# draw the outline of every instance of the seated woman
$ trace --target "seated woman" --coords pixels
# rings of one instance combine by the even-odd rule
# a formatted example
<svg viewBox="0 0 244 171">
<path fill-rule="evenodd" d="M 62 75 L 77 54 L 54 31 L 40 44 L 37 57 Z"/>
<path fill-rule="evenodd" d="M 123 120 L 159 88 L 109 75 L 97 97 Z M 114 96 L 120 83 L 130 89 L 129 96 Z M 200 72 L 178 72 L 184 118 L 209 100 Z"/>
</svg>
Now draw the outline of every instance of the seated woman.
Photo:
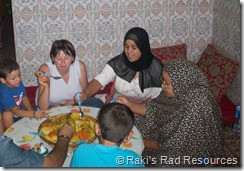
<svg viewBox="0 0 244 171">
<path fill-rule="evenodd" d="M 133 112 L 140 114 L 136 119 L 135 125 L 139 130 L 141 132 L 144 139 L 145 149 L 142 155 L 150 156 L 156 160 L 151 163 L 154 167 L 165 166 L 214 166 L 221 163 L 219 163 L 219 158 L 223 157 L 223 142 L 221 112 L 219 107 L 212 93 L 209 89 L 209 84 L 207 79 L 197 66 L 193 62 L 186 60 L 175 60 L 165 66 L 163 73 L 162 84 L 163 91 L 161 93 L 158 97 L 144 103 L 137 103 L 131 102 L 125 97 L 118 97 L 116 101 L 124 104 L 131 108 Z M 197 161 L 192 160 L 197 159 Z"/>
<path fill-rule="evenodd" d="M 129 30 L 126 34 L 124 40 L 124 51 L 119 55 L 110 60 L 105 66 L 100 74 L 95 77 L 89 84 L 87 88 L 80 94 L 82 101 L 89 97 L 93 95 L 99 90 L 110 82 L 114 81 L 114 89 L 115 89 L 109 97 L 106 97 L 106 103 L 109 103 L 113 97 L 115 93 L 118 93 L 133 99 L 142 101 L 155 98 L 160 94 L 161 90 L 161 83 L 159 79 L 162 74 L 163 65 L 160 60 L 151 53 L 148 33 L 142 28 L 136 27 Z"/>
<path fill-rule="evenodd" d="M 66 106 L 75 104 L 74 97 L 73 99 L 74 94 L 78 92 L 82 92 L 88 86 L 87 72 L 86 68 L 85 63 L 81 61 L 76 59 L 76 53 L 74 48 L 71 42 L 62 38 L 61 40 L 55 40 L 52 45 L 50 52 L 51 61 L 46 63 L 42 64 L 36 74 L 38 77 L 39 86 L 36 93 L 36 104 L 43 110 L 50 108 L 48 107 L 53 107 L 65 105 Z M 101 100 L 96 98 L 91 97 L 82 103 L 85 106 L 100 107 L 104 104 Z M 58 76 L 62 79 L 56 79 L 45 76 L 42 72 L 44 72 L 53 76 Z"/>
</svg>

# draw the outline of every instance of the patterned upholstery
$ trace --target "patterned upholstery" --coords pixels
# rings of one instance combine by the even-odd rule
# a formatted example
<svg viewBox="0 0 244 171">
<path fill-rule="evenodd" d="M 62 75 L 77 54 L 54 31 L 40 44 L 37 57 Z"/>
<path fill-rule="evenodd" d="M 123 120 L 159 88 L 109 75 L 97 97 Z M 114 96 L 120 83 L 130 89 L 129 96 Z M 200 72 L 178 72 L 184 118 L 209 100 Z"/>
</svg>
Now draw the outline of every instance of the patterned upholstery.
<svg viewBox="0 0 244 171">
<path fill-rule="evenodd" d="M 235 118 L 236 107 L 230 99 L 225 95 L 224 95 L 219 104 L 219 105 L 221 109 L 222 116 L 223 122 L 225 125 L 234 124 Z"/>
<path fill-rule="evenodd" d="M 179 45 L 168 46 L 166 47 L 152 48 L 151 51 L 155 56 L 159 58 L 162 62 L 164 64 L 168 63 L 170 60 L 177 59 L 187 59 L 187 45 L 185 44 L 181 44 Z"/>
<path fill-rule="evenodd" d="M 220 103 L 221 99 L 225 94 L 227 90 L 230 86 L 234 79 L 237 73 L 237 71 L 239 64 L 238 62 L 231 59 L 222 55 L 212 44 L 209 44 L 205 50 L 203 52 L 198 62 L 197 63 L 198 67 L 202 69 L 202 70 L 207 76 L 209 78 L 211 89 L 218 103 Z"/>
</svg>

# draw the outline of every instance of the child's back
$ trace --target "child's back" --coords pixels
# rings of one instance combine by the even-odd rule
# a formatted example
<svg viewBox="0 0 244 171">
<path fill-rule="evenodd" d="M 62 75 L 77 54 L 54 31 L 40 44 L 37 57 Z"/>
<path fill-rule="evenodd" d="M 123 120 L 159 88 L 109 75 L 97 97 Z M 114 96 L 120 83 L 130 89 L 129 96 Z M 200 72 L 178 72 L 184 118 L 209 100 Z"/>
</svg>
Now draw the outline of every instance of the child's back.
<svg viewBox="0 0 244 171">
<path fill-rule="evenodd" d="M 136 153 L 130 150 L 124 150 L 118 146 L 123 142 L 128 142 L 131 138 L 133 134 L 132 129 L 134 122 L 134 115 L 132 111 L 126 106 L 122 104 L 116 103 L 111 103 L 103 106 L 99 112 L 97 119 L 97 122 L 95 127 L 95 131 L 97 135 L 99 140 L 99 144 L 86 144 L 80 145 L 75 151 L 71 163 L 71 167 L 144 167 L 144 164 L 140 156 Z"/>
<path fill-rule="evenodd" d="M 142 161 L 140 156 L 133 151 L 129 150 L 124 150 L 121 148 L 117 146 L 108 146 L 101 144 L 85 144 L 79 146 L 73 156 L 71 166 L 74 167 L 144 167 L 144 165 Z"/>
</svg>

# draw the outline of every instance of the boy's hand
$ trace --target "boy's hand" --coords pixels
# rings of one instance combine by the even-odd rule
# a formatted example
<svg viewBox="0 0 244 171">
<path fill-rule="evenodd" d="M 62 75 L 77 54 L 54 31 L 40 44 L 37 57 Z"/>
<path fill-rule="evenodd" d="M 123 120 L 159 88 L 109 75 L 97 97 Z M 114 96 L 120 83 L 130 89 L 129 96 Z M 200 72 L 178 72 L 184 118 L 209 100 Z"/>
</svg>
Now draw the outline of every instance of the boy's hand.
<svg viewBox="0 0 244 171">
<path fill-rule="evenodd" d="M 37 119 L 48 118 L 51 116 L 49 115 L 45 112 L 40 111 L 36 110 L 34 114 L 34 117 Z"/>
</svg>

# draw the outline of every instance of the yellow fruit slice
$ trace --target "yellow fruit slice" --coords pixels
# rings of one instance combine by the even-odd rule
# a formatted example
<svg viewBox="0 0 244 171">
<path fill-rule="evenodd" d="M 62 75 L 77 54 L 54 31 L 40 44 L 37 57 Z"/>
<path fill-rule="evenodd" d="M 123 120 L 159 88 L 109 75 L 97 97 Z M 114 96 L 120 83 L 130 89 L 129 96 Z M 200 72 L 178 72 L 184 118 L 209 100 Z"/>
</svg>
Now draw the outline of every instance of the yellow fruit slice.
<svg viewBox="0 0 244 171">
<path fill-rule="evenodd" d="M 73 112 L 72 114 L 71 112 L 70 118 L 74 120 L 76 120 L 80 118 L 80 117 L 79 113 L 77 113 Z"/>
</svg>

